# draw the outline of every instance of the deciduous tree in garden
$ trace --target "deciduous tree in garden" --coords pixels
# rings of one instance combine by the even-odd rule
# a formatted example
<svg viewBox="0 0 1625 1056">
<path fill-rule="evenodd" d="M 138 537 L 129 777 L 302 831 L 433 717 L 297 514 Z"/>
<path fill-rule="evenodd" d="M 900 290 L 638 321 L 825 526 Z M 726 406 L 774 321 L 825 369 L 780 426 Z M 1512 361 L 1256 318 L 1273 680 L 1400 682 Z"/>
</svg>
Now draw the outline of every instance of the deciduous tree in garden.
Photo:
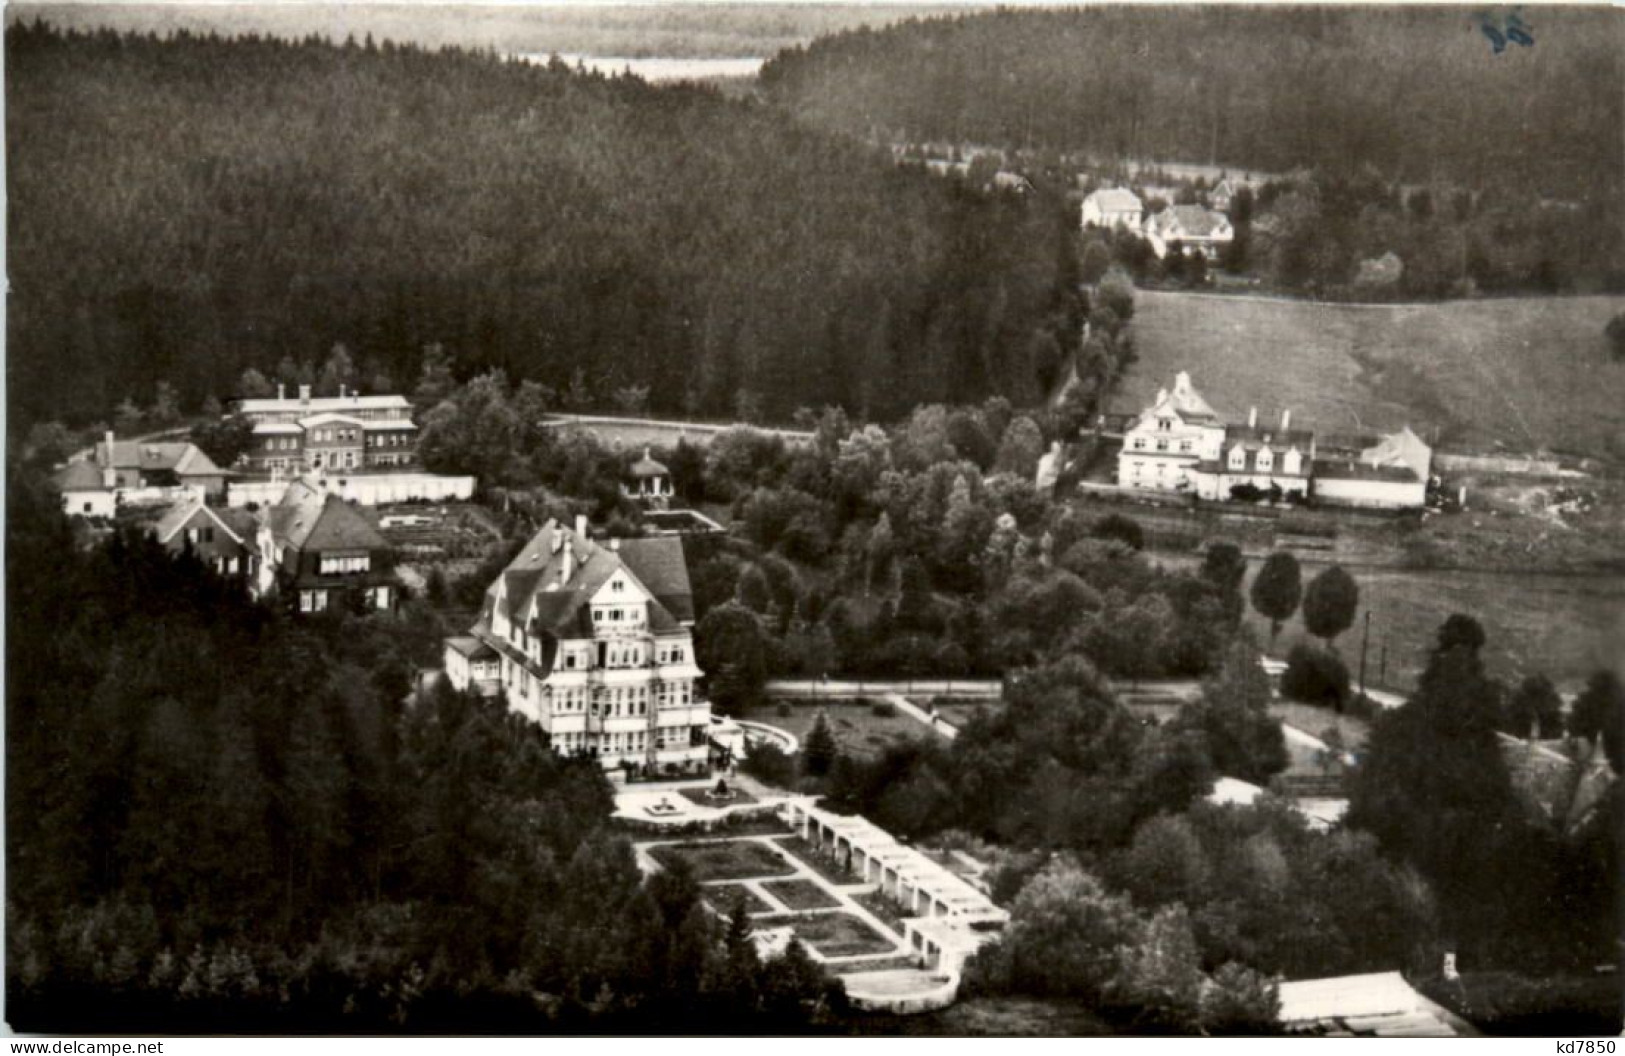
<svg viewBox="0 0 1625 1056">
<path fill-rule="evenodd" d="M 1283 623 L 1297 611 L 1302 594 L 1300 566 L 1295 557 L 1290 552 L 1276 551 L 1267 558 L 1252 586 L 1251 599 L 1254 609 L 1271 621 L 1271 643 L 1275 640 Z"/>
<path fill-rule="evenodd" d="M 1359 596 L 1358 587 L 1353 578 L 1340 566 L 1334 565 L 1320 572 L 1309 584 L 1302 601 L 1303 616 L 1305 624 L 1310 633 L 1325 640 L 1328 649 L 1333 648 L 1333 640 L 1353 624 L 1357 611 Z"/>
</svg>

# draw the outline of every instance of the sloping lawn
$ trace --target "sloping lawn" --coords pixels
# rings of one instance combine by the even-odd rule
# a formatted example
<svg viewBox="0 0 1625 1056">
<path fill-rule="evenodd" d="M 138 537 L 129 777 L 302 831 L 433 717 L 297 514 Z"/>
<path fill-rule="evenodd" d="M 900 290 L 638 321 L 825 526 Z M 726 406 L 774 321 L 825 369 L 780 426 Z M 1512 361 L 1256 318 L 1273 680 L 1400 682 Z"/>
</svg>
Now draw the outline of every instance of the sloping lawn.
<svg viewBox="0 0 1625 1056">
<path fill-rule="evenodd" d="M 1625 304 L 1619 296 L 1490 299 L 1427 304 L 1360 306 L 1138 290 L 1133 328 L 1138 356 L 1113 395 L 1113 410 L 1138 411 L 1183 369 L 1224 418 L 1242 422 L 1251 406 L 1273 421 L 1288 407 L 1295 422 L 1325 434 L 1392 430 L 1408 423 L 1430 440 L 1436 428 L 1450 445 L 1485 450 L 1498 443 L 1520 452 L 1546 447 L 1597 454 L 1625 452 L 1625 365 L 1608 362 L 1603 327 Z"/>
<path fill-rule="evenodd" d="M 752 840 L 740 840 L 660 846 L 649 849 L 650 856 L 663 865 L 670 866 L 679 861 L 687 862 L 696 880 L 702 883 L 719 880 L 733 880 L 791 875 L 795 871 L 792 865 L 768 848 Z"/>
</svg>

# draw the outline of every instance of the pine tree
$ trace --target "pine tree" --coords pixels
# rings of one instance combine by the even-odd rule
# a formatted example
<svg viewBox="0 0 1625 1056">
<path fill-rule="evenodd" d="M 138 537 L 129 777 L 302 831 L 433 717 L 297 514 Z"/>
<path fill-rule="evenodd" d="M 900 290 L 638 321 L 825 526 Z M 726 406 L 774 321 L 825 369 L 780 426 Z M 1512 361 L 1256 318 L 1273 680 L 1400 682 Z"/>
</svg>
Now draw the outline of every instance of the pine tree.
<svg viewBox="0 0 1625 1056">
<path fill-rule="evenodd" d="M 813 776 L 821 777 L 828 774 L 836 759 L 839 748 L 824 712 L 820 711 L 802 746 L 803 765 L 806 772 Z"/>
</svg>

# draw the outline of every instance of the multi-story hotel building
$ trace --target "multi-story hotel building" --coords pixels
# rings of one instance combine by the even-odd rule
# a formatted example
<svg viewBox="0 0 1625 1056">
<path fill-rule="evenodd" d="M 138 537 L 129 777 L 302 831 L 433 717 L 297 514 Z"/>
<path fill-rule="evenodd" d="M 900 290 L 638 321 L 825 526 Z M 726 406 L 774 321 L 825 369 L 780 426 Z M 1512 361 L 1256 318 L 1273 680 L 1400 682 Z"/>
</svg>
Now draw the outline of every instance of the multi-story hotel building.
<svg viewBox="0 0 1625 1056">
<path fill-rule="evenodd" d="M 246 456 L 250 471 L 264 473 L 300 474 L 309 471 L 349 471 L 412 466 L 415 462 L 418 430 L 411 418 L 412 406 L 402 395 L 363 396 L 342 391 L 338 397 L 311 397 L 311 386 L 302 385 L 297 398 L 283 396 L 281 386 L 276 398 L 248 398 L 237 401 L 234 410 L 254 424 L 253 442 Z"/>
<path fill-rule="evenodd" d="M 468 634 L 446 640 L 446 672 L 453 686 L 504 697 L 509 707 L 544 727 L 556 752 L 595 756 L 606 769 L 620 768 L 649 777 L 706 771 L 710 760 L 711 713 L 696 684 L 702 673 L 694 657 L 692 594 L 680 540 L 674 536 L 596 541 L 589 537 L 583 516 L 573 529 L 549 520 L 487 590 L 480 618 Z"/>
</svg>

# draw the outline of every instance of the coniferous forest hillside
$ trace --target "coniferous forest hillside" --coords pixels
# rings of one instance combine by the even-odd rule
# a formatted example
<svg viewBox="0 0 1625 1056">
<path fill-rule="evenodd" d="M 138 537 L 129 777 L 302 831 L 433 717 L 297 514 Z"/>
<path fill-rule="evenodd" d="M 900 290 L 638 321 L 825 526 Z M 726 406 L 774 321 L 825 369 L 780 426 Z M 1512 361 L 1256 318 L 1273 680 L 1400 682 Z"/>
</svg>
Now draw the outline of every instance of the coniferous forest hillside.
<svg viewBox="0 0 1625 1056">
<path fill-rule="evenodd" d="M 1490 27 L 1502 37 L 1500 51 L 1479 22 L 1485 9 L 1435 6 L 1269 9 L 1214 5 L 1195 8 L 1132 7 L 1010 11 L 908 21 L 881 30 L 853 29 L 783 53 L 766 65 L 761 78 L 772 97 L 819 124 L 863 135 L 1083 151 L 1105 157 L 1208 163 L 1279 174 L 1305 166 L 1344 176 L 1369 171 L 1409 183 L 1440 180 L 1527 193 L 1526 208 L 1547 196 L 1611 206 L 1620 194 L 1625 110 L 1625 21 L 1615 9 L 1542 8 L 1522 12 L 1521 40 L 1507 36 L 1506 11 Z"/>
<path fill-rule="evenodd" d="M 411 388 L 426 345 L 443 344 L 464 376 L 496 366 L 590 401 L 627 386 L 649 386 L 652 410 L 729 417 L 745 406 L 771 419 L 819 402 L 887 418 L 918 402 L 981 400 L 992 392 L 1029 400 L 1044 388 L 1078 329 L 1070 214 L 1056 199 L 989 194 L 895 169 L 871 149 L 805 127 L 767 107 L 698 88 L 661 88 L 459 51 L 432 52 L 385 43 L 72 33 L 28 23 L 6 33 L 11 421 L 102 421 L 121 400 L 149 403 L 160 381 L 175 386 L 183 410 L 233 396 L 244 369 L 317 362 L 342 342 L 371 384 Z"/>
</svg>

